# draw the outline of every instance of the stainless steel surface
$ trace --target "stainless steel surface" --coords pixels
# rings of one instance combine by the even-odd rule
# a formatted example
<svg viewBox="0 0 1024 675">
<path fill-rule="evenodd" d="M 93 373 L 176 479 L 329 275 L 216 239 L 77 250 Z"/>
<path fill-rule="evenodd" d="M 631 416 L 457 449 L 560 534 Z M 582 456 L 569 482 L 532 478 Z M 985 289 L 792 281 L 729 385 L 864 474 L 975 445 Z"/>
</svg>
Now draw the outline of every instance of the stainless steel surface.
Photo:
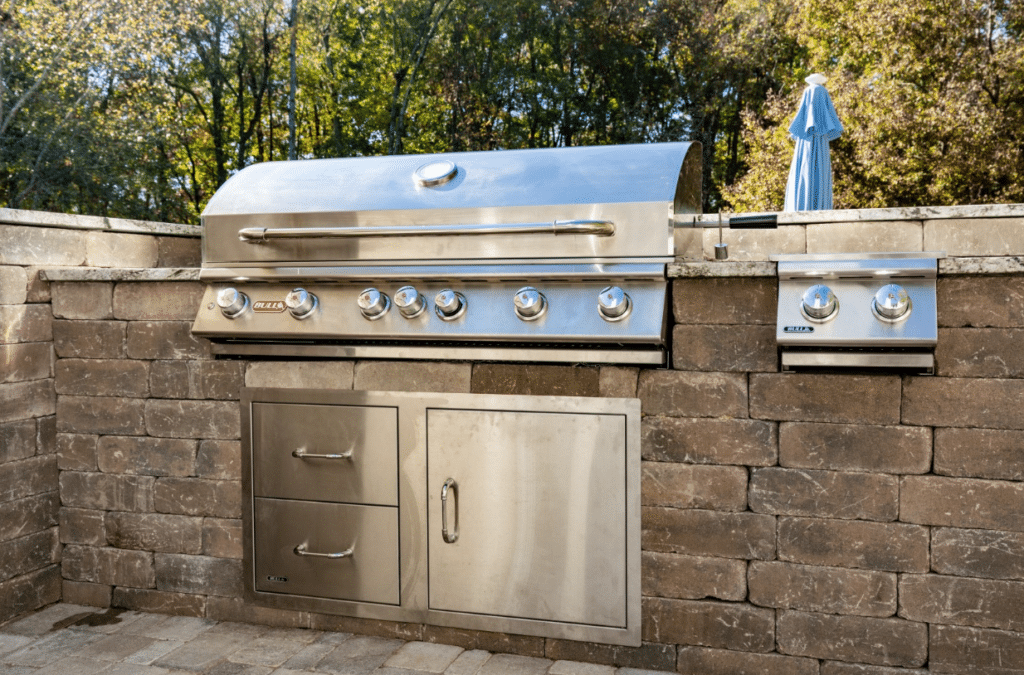
<svg viewBox="0 0 1024 675">
<path fill-rule="evenodd" d="M 580 220 L 558 221 L 552 222 L 527 223 L 439 225 L 434 226 L 412 225 L 403 225 L 360 227 L 275 228 L 242 228 L 238 233 L 240 240 L 251 243 L 262 243 L 274 239 L 326 239 L 388 237 L 448 236 L 473 236 L 503 234 L 519 236 L 541 234 L 549 235 L 572 234 L 603 236 L 614 236 L 616 226 L 612 222 L 596 220 Z"/>
<path fill-rule="evenodd" d="M 659 366 L 666 364 L 666 353 L 659 349 L 600 348 L 592 345 L 580 345 L 561 348 L 530 346 L 503 347 L 496 345 L 462 344 L 440 345 L 418 345 L 413 343 L 397 345 L 353 345 L 296 343 L 290 344 L 253 342 L 228 342 L 212 344 L 212 353 L 220 355 L 281 357 L 368 359 L 484 361 L 558 363 L 626 364 Z"/>
<path fill-rule="evenodd" d="M 249 308 L 249 298 L 243 293 L 234 288 L 228 288 L 221 289 L 216 295 L 216 304 L 226 318 L 233 319 L 239 316 Z"/>
<path fill-rule="evenodd" d="M 909 295 L 903 287 L 897 284 L 888 284 L 877 291 L 873 299 L 872 306 L 877 318 L 888 321 L 894 322 L 906 317 L 913 307 Z"/>
<path fill-rule="evenodd" d="M 624 292 L 623 289 L 617 286 L 610 286 L 602 289 L 598 295 L 598 310 L 601 317 L 607 321 L 611 321 L 616 322 L 624 320 L 629 314 L 632 308 L 632 301 L 629 295 Z"/>
<path fill-rule="evenodd" d="M 820 323 L 832 318 L 839 308 L 835 294 L 829 287 L 821 284 L 815 284 L 807 289 L 804 293 L 801 300 L 801 310 L 805 317 L 813 322 Z"/>
<path fill-rule="evenodd" d="M 338 614 L 377 620 L 407 622 L 620 645 L 640 646 L 640 407 L 637 399 L 613 399 L 384 392 L 243 389 L 243 535 L 246 602 L 275 608 Z M 257 498 L 252 491 L 253 408 L 257 405 L 395 409 L 398 434 L 398 508 Z M 340 599 L 334 581 L 323 576 L 311 595 L 289 591 L 286 584 L 266 579 L 277 575 L 253 564 L 259 541 L 253 526 L 262 503 L 286 501 L 334 507 L 375 508 L 398 514 L 396 542 L 400 580 L 390 582 L 397 597 L 378 602 Z M 539 514 L 540 532 L 517 528 L 512 534 L 523 546 L 507 544 L 507 533 L 495 530 L 490 537 L 514 554 L 505 563 L 513 579 L 536 578 L 541 586 L 560 589 L 549 596 L 552 614 L 565 614 L 559 607 L 603 606 L 620 608 L 607 625 L 521 618 L 529 604 L 482 599 L 516 614 L 488 615 L 432 608 L 433 586 L 428 580 L 436 572 L 434 555 L 439 548 L 457 554 L 480 536 L 469 534 L 469 524 L 487 516 L 470 512 L 470 504 L 481 497 L 458 473 L 468 463 L 471 474 L 478 459 L 495 467 L 515 465 L 517 456 L 533 468 L 571 466 L 575 472 L 554 471 L 531 474 L 537 481 L 519 480 L 522 500 L 500 506 L 498 517 L 518 508 Z M 279 529 L 282 550 L 293 563 L 316 563 L 329 570 L 328 565 L 360 565 L 367 548 L 382 539 L 381 532 L 324 542 L 301 536 L 306 526 L 331 530 L 336 521 L 349 515 L 328 511 L 313 511 Z M 586 514 L 544 514 L 546 496 L 551 493 L 563 503 L 580 504 L 594 499 L 603 510 L 608 500 L 621 505 L 623 515 L 594 517 L 620 521 L 624 528 L 613 532 L 620 547 L 613 560 L 599 560 L 603 544 L 587 536 L 602 536 L 602 526 Z M 435 437 L 438 421 L 450 414 L 457 423 L 482 416 L 496 420 L 497 437 L 482 428 L 473 434 L 477 442 L 520 433 L 523 447 L 502 446 L 488 441 L 480 445 L 452 430 L 450 437 Z M 459 538 L 454 544 L 443 543 L 440 488 L 448 477 L 458 481 Z M 598 424 L 599 430 L 583 431 L 580 442 L 564 443 L 564 432 L 575 432 L 574 423 L 586 430 L 593 418 L 620 420 L 615 426 L 623 445 L 610 460 L 605 421 Z M 340 560 L 304 558 L 294 555 L 294 547 L 304 543 L 314 552 L 339 552 L 354 544 L 355 556 Z M 626 581 L 608 586 L 602 572 L 583 581 L 577 577 L 616 563 L 624 565 Z M 550 538 L 552 560 L 562 560 L 565 567 L 547 565 L 535 543 Z M 427 475 L 441 461 L 452 462 L 452 475 Z M 536 420 L 548 416 L 576 422 L 559 422 L 551 429 Z M 549 444 L 534 439 L 535 435 L 563 437 L 562 443 Z M 625 593 L 613 603 L 607 596 L 612 587 Z M 512 479 L 497 477 L 501 489 L 512 489 Z M 544 534 L 548 527 L 571 534 L 561 537 Z M 583 599 L 572 596 L 572 589 L 601 598 Z M 449 524 L 455 515 L 454 499 L 448 499 Z M 609 488 L 608 470 L 622 474 Z M 598 436 L 599 447 L 587 450 L 593 435 Z M 535 564 L 534 578 L 524 570 Z"/>
<path fill-rule="evenodd" d="M 391 507 L 255 498 L 253 502 L 253 525 L 261 534 L 255 541 L 253 569 L 255 590 L 263 593 L 321 597 L 364 602 L 397 605 L 401 602 L 398 539 L 398 508 Z M 354 551 L 350 556 L 296 555 L 298 546 L 313 551 Z"/>
<path fill-rule="evenodd" d="M 356 303 L 363 317 L 372 321 L 382 318 L 389 310 L 391 302 L 388 296 L 382 293 L 376 288 L 366 288 L 356 297 Z M 259 332 L 265 334 L 265 330 Z"/>
<path fill-rule="evenodd" d="M 306 542 L 295 547 L 294 551 L 295 555 L 301 556 L 314 557 L 333 559 L 338 559 L 350 557 L 354 554 L 354 548 L 351 547 L 343 551 L 327 553 L 328 552 L 317 552 L 309 551 Z"/>
<path fill-rule="evenodd" d="M 404 286 L 396 292 L 394 302 L 403 317 L 410 319 L 415 318 L 425 311 L 426 307 L 426 299 L 417 290 L 414 286 Z"/>
<path fill-rule="evenodd" d="M 199 279 L 208 282 L 272 282 L 291 283 L 297 280 L 313 279 L 320 283 L 367 283 L 380 280 L 397 281 L 416 279 L 459 281 L 485 281 L 500 278 L 582 281 L 612 278 L 628 280 L 660 281 L 665 279 L 665 264 L 638 261 L 624 262 L 601 261 L 581 264 L 569 262 L 503 265 L 473 264 L 467 261 L 446 260 L 446 265 L 434 264 L 394 265 L 296 266 L 203 268 Z"/>
<path fill-rule="evenodd" d="M 462 294 L 451 289 L 443 289 L 436 294 L 434 299 L 436 315 L 443 321 L 450 322 L 459 318 L 465 313 L 467 304 L 466 297 Z"/>
<path fill-rule="evenodd" d="M 868 352 L 821 350 L 819 351 L 783 351 L 781 361 L 783 370 L 787 371 L 796 368 L 825 368 L 842 367 L 870 369 L 912 370 L 916 372 L 934 373 L 934 354 L 930 352 L 900 351 L 874 351 Z"/>
<path fill-rule="evenodd" d="M 547 308 L 547 301 L 544 295 L 535 288 L 527 286 L 518 290 L 513 298 L 514 310 L 517 316 L 524 321 L 533 321 L 541 318 Z"/>
<path fill-rule="evenodd" d="M 317 310 L 318 300 L 316 296 L 301 288 L 296 288 L 286 295 L 284 302 L 290 314 L 296 319 L 303 320 L 311 316 Z"/>
<path fill-rule="evenodd" d="M 452 544 L 458 540 L 459 534 L 458 493 L 458 489 L 456 481 L 449 477 L 442 486 L 441 493 L 442 538 L 445 543 Z M 451 531 L 448 527 L 448 507 L 447 503 L 449 494 L 451 494 L 455 511 L 454 526 Z"/>
<path fill-rule="evenodd" d="M 495 410 L 427 409 L 428 484 L 439 485 L 449 476 L 458 481 L 460 522 L 459 540 L 450 546 L 440 536 L 429 542 L 429 601 L 431 609 L 625 628 L 626 624 L 627 549 L 626 544 L 626 419 L 624 415 L 520 411 L 505 409 Z M 433 500 L 427 520 L 444 522 L 442 504 Z"/>
<path fill-rule="evenodd" d="M 253 485 L 255 496 L 330 502 L 337 501 L 390 505 L 398 505 L 397 465 L 398 447 L 396 410 L 392 407 L 376 407 L 329 405 L 297 405 L 254 402 L 252 406 L 252 432 L 258 461 L 254 465 Z M 336 461 L 334 456 L 352 454 L 346 461 Z"/>
</svg>

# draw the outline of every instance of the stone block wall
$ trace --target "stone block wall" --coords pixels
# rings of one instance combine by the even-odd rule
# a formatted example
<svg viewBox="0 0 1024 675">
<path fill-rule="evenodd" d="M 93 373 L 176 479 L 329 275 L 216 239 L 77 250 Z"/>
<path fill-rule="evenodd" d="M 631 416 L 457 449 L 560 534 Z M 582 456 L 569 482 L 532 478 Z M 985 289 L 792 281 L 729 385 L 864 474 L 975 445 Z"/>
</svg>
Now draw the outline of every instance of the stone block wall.
<svg viewBox="0 0 1024 675">
<path fill-rule="evenodd" d="M 941 276 L 938 282 L 940 336 L 936 376 L 780 373 L 774 341 L 775 277 L 690 278 L 673 280 L 674 347 L 672 368 L 365 361 L 285 362 L 212 359 L 208 343 L 188 333 L 202 286 L 191 282 L 72 282 L 52 284 L 57 461 L 60 473 L 63 598 L 69 602 L 392 636 L 532 655 L 692 673 L 845 674 L 1024 672 L 1024 623 L 1019 608 L 1024 595 L 1024 369 L 1017 345 L 1024 329 L 1024 275 Z M 595 396 L 637 396 L 642 400 L 643 647 L 631 648 L 249 607 L 241 597 L 239 388 L 243 386 Z"/>
</svg>

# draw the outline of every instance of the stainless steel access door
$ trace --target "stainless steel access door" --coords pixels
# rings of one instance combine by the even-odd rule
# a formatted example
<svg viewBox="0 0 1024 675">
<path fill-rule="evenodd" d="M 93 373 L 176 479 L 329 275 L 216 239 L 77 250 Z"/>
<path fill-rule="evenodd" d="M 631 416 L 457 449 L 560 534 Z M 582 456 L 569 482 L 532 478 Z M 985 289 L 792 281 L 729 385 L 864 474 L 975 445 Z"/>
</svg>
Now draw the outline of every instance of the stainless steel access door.
<svg viewBox="0 0 1024 675">
<path fill-rule="evenodd" d="M 627 627 L 627 415 L 467 409 L 427 409 L 429 608 L 435 610 L 622 628 Z"/>
</svg>

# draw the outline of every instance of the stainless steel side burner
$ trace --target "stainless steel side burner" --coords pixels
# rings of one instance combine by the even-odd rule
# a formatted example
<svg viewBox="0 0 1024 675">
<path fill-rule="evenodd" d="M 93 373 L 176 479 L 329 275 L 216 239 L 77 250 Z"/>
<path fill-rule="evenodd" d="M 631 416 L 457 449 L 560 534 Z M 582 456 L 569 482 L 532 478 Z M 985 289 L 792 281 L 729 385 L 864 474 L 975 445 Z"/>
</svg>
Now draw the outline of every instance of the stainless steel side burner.
<svg viewBox="0 0 1024 675">
<path fill-rule="evenodd" d="M 936 279 L 938 259 L 946 255 L 942 252 L 886 253 L 780 255 L 770 258 L 778 263 L 779 290 L 776 337 L 783 371 L 811 368 L 877 368 L 930 373 L 934 371 L 934 349 L 937 343 Z"/>
</svg>

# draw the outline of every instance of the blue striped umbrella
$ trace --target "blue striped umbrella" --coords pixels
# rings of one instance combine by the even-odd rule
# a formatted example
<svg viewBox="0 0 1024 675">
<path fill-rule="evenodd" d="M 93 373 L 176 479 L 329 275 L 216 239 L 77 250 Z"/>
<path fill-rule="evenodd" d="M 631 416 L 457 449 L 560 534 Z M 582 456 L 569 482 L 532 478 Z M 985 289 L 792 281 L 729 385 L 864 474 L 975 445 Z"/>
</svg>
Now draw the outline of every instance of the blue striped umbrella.
<svg viewBox="0 0 1024 675">
<path fill-rule="evenodd" d="M 800 107 L 789 129 L 790 135 L 795 141 L 795 148 L 787 184 L 784 211 L 824 210 L 833 209 L 833 194 L 829 142 L 840 137 L 843 130 L 828 92 L 823 85 L 826 80 L 824 76 L 816 74 L 805 79 L 809 86 L 804 91 Z"/>
</svg>

